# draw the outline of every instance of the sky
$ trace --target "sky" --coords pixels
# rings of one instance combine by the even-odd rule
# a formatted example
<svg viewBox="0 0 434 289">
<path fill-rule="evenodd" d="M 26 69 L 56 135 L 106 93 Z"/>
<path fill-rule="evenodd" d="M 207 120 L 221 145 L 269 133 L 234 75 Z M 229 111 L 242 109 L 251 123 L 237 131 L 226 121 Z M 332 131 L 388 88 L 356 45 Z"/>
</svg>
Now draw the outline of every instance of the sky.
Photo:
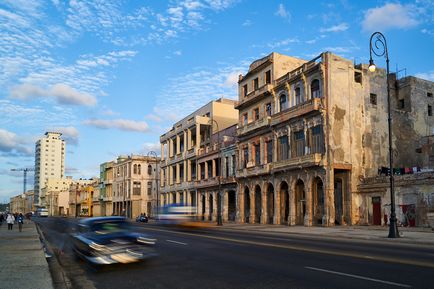
<svg viewBox="0 0 434 289">
<path fill-rule="evenodd" d="M 399 76 L 412 75 L 434 81 L 434 2 L 430 0 L 404 1 L 296 1 L 212 0 L 150 1 L 98 0 L 91 1 L 71 0 L 0 0 L 0 202 L 8 202 L 10 197 L 23 192 L 23 172 L 11 172 L 12 168 L 33 168 L 35 143 L 47 131 L 62 131 L 67 146 L 66 163 L 66 175 L 76 178 L 90 178 L 99 175 L 99 165 L 120 155 L 143 154 L 153 151 L 160 155 L 159 136 L 169 130 L 174 123 L 212 100 L 222 97 L 237 99 L 237 75 L 246 73 L 251 62 L 274 52 L 310 60 L 326 50 L 359 63 L 369 61 L 369 38 L 374 31 L 381 31 L 387 39 L 391 71 L 399 71 Z M 27 190 L 33 187 L 33 173 L 29 173 Z M 385 58 L 376 58 L 376 64 L 385 67 Z"/>
</svg>

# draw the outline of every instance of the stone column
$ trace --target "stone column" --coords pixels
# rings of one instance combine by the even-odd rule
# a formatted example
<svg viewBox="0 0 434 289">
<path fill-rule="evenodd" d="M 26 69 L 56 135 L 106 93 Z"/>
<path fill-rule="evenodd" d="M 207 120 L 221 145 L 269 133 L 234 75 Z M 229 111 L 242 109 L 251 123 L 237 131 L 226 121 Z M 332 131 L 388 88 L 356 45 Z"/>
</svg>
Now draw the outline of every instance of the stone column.
<svg viewBox="0 0 434 289">
<path fill-rule="evenodd" d="M 313 220 L 312 211 L 312 200 L 313 202 L 312 194 L 312 190 L 310 185 L 311 181 L 310 178 L 307 178 L 307 183 L 304 184 L 305 194 L 305 208 L 306 208 L 304 220 L 304 226 L 312 226 L 312 218 Z"/>
<path fill-rule="evenodd" d="M 250 223 L 256 223 L 255 220 L 255 209 L 256 211 L 255 202 L 255 195 L 254 188 L 253 186 L 253 191 L 251 190 L 249 190 L 250 198 Z"/>
<path fill-rule="evenodd" d="M 200 124 L 198 123 L 196 123 L 196 155 L 197 153 L 197 152 L 200 148 Z"/>
<path fill-rule="evenodd" d="M 295 195 L 295 191 L 293 185 L 293 179 L 291 176 L 288 181 L 288 185 L 289 201 L 289 225 L 295 225 L 296 221 L 296 213 Z"/>
<path fill-rule="evenodd" d="M 280 194 L 280 189 L 274 180 L 273 179 L 274 195 L 274 212 L 273 223 L 276 224 L 281 224 L 281 213 Z M 274 179 L 274 176 L 273 177 Z"/>
<path fill-rule="evenodd" d="M 176 155 L 180 153 L 180 138 L 179 134 L 176 134 L 176 146 L 175 150 L 176 148 L 175 155 Z"/>
<path fill-rule="evenodd" d="M 224 190 L 222 190 L 221 194 L 222 196 L 223 202 L 222 211 L 221 209 L 222 216 L 222 220 L 227 222 L 228 220 L 228 192 Z"/>
<path fill-rule="evenodd" d="M 186 152 L 187 150 L 187 132 L 185 129 L 183 132 L 183 137 L 184 147 L 183 151 Z"/>
<path fill-rule="evenodd" d="M 161 161 L 165 160 L 164 155 L 164 142 L 160 144 L 161 148 Z"/>
<path fill-rule="evenodd" d="M 264 138 L 262 137 L 260 137 L 260 164 L 264 164 L 266 163 L 265 160 L 265 151 L 266 151 Z"/>
</svg>

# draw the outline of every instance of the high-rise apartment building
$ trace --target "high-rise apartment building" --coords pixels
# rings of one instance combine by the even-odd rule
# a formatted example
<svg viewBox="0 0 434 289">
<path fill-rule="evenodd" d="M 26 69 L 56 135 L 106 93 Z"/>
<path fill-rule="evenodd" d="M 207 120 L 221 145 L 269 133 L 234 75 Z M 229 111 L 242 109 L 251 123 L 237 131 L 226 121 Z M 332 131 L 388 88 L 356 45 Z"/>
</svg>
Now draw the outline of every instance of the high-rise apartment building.
<svg viewBox="0 0 434 289">
<path fill-rule="evenodd" d="M 35 153 L 35 175 L 34 179 L 35 203 L 39 206 L 45 206 L 45 197 L 42 192 L 42 190 L 46 185 L 48 178 L 55 178 L 59 179 L 64 178 L 65 172 L 65 141 L 60 138 L 62 134 L 57 132 L 46 132 L 44 137 L 43 137 L 36 142 Z"/>
</svg>

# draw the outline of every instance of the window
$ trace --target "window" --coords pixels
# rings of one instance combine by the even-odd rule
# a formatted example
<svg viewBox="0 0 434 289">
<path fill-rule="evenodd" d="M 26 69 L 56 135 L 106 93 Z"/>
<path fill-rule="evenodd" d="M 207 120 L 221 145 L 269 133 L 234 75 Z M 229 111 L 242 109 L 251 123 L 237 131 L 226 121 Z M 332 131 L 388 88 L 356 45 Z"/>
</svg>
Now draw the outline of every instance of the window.
<svg viewBox="0 0 434 289">
<path fill-rule="evenodd" d="M 265 83 L 267 84 L 271 84 L 271 71 L 269 70 L 265 72 Z"/>
<path fill-rule="evenodd" d="M 357 84 L 358 83 L 362 84 L 362 73 L 357 71 L 355 71 L 354 74 L 354 80 Z"/>
<path fill-rule="evenodd" d="M 211 178 L 212 176 L 212 160 L 210 160 L 206 162 L 207 166 L 208 174 L 207 173 L 207 178 Z"/>
<path fill-rule="evenodd" d="M 234 176 L 236 171 L 236 156 L 234 155 L 232 155 L 232 174 L 230 174 Z"/>
<path fill-rule="evenodd" d="M 267 153 L 266 160 L 267 163 L 271 163 L 272 162 L 272 158 L 273 144 L 272 140 L 270 140 L 266 142 L 266 149 Z"/>
<path fill-rule="evenodd" d="M 304 155 L 305 138 L 303 129 L 294 133 L 295 147 L 295 156 L 300 156 Z"/>
<path fill-rule="evenodd" d="M 248 147 L 244 147 L 243 150 L 243 168 L 246 168 L 247 166 L 248 161 L 249 157 Z"/>
<path fill-rule="evenodd" d="M 196 178 L 196 161 L 192 160 L 191 163 L 191 180 L 195 180 Z"/>
<path fill-rule="evenodd" d="M 255 160 L 255 164 L 256 166 L 260 165 L 260 144 L 258 143 L 256 144 L 254 144 L 254 150 Z"/>
<path fill-rule="evenodd" d="M 280 95 L 279 99 L 279 103 L 280 111 L 282 111 L 288 108 L 287 105 L 287 99 L 285 94 L 281 94 L 283 95 Z"/>
<path fill-rule="evenodd" d="M 267 103 L 265 106 L 266 115 L 269 116 L 273 115 L 272 114 L 272 108 L 271 103 Z"/>
<path fill-rule="evenodd" d="M 254 90 L 257 90 L 259 87 L 259 82 L 258 78 L 256 78 L 253 80 L 253 84 Z"/>
<path fill-rule="evenodd" d="M 255 108 L 253 111 L 254 121 L 255 119 L 255 121 L 259 119 L 259 108 Z"/>
<path fill-rule="evenodd" d="M 374 105 L 377 105 L 377 94 L 371 93 L 370 96 L 370 103 Z"/>
<path fill-rule="evenodd" d="M 215 162 L 215 171 L 216 169 L 215 174 L 216 176 L 220 176 L 221 171 L 221 167 L 220 158 L 218 158 L 214 160 Z"/>
<path fill-rule="evenodd" d="M 230 167 L 229 164 L 229 157 L 226 156 L 225 159 L 225 177 L 228 177 L 230 175 L 229 168 Z"/>
<path fill-rule="evenodd" d="M 201 174 L 200 173 L 201 180 L 205 179 L 205 163 L 200 163 L 200 172 Z"/>
<path fill-rule="evenodd" d="M 399 99 L 398 102 L 398 109 L 404 109 L 405 105 L 405 103 L 404 99 Z"/>
<path fill-rule="evenodd" d="M 141 183 L 139 182 L 133 182 L 133 195 L 140 195 L 141 191 Z"/>
<path fill-rule="evenodd" d="M 139 176 L 141 173 L 141 166 L 142 165 L 138 164 L 138 171 L 137 169 Z"/>
<path fill-rule="evenodd" d="M 248 123 L 248 117 L 247 113 L 244 113 L 243 116 L 242 120 L 243 118 L 243 125 L 247 125 Z"/>
<path fill-rule="evenodd" d="M 172 165 L 172 182 L 174 183 L 176 182 L 177 168 L 175 164 L 173 167 Z"/>
<path fill-rule="evenodd" d="M 149 164 L 148 167 L 147 171 L 148 175 L 151 175 L 152 173 L 152 165 Z"/>
<path fill-rule="evenodd" d="M 311 98 L 321 98 L 321 96 L 320 83 L 318 79 L 314 79 L 311 83 Z"/>
<path fill-rule="evenodd" d="M 317 125 L 311 129 L 312 133 L 312 153 L 323 153 L 324 151 L 324 143 L 322 129 L 322 125 Z"/>
<path fill-rule="evenodd" d="M 279 137 L 278 150 L 278 160 L 285 160 L 289 158 L 289 151 L 288 136 L 287 135 Z"/>
<path fill-rule="evenodd" d="M 429 92 L 427 92 L 427 97 L 433 97 L 433 93 Z"/>
<path fill-rule="evenodd" d="M 180 165 L 180 181 L 182 182 L 184 178 L 184 165 L 182 162 Z"/>
<path fill-rule="evenodd" d="M 430 105 L 428 105 L 428 116 L 432 116 L 432 106 Z"/>
<path fill-rule="evenodd" d="M 182 136 L 180 136 L 180 152 L 183 152 L 184 150 L 184 137 Z"/>
<path fill-rule="evenodd" d="M 303 102 L 301 94 L 301 90 L 300 87 L 296 87 L 298 88 L 295 88 L 295 93 L 296 105 L 301 104 Z"/>
<path fill-rule="evenodd" d="M 243 87 L 243 96 L 246 97 L 248 93 L 247 92 L 247 85 L 246 83 Z"/>
<path fill-rule="evenodd" d="M 148 195 L 152 195 L 152 182 L 148 182 L 147 185 L 147 193 Z"/>
<path fill-rule="evenodd" d="M 137 166 L 138 165 L 134 164 L 133 169 L 133 174 L 137 174 Z"/>
</svg>

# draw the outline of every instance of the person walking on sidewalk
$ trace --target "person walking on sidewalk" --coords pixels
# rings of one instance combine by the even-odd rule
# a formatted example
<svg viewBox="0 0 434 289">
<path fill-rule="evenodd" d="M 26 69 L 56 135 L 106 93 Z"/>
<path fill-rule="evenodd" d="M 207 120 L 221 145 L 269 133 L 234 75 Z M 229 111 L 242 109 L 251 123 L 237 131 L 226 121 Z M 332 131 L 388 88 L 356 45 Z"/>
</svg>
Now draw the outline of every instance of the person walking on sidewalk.
<svg viewBox="0 0 434 289">
<path fill-rule="evenodd" d="M 10 213 L 9 213 L 6 220 L 8 224 L 8 230 L 12 230 L 13 229 L 13 225 L 15 221 L 15 220 L 14 216 Z"/>
<path fill-rule="evenodd" d="M 20 213 L 17 218 L 17 220 L 19 228 L 19 232 L 22 232 L 23 223 L 24 221 L 24 217 L 22 213 Z"/>
<path fill-rule="evenodd" d="M 4 220 L 4 214 L 2 213 L 0 213 L 0 226 L 1 226 Z"/>
</svg>

